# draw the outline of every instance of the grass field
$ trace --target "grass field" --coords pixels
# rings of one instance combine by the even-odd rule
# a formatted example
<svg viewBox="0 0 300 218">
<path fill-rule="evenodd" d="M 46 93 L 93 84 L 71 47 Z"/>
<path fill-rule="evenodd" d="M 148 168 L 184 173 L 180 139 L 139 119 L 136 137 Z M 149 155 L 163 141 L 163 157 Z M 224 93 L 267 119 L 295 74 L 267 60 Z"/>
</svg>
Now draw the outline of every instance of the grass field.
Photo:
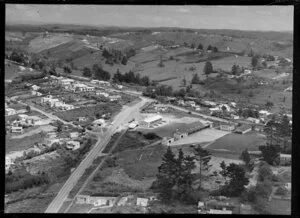
<svg viewBox="0 0 300 218">
<path fill-rule="evenodd" d="M 225 149 L 234 152 L 241 154 L 240 153 L 247 148 L 250 151 L 257 151 L 259 146 L 265 144 L 265 140 L 266 140 L 263 136 L 256 132 L 249 132 L 245 134 L 239 134 L 233 133 L 226 135 L 221 138 L 218 139 L 213 143 L 206 148 L 209 149 Z"/>
<path fill-rule="evenodd" d="M 26 69 L 27 70 L 21 71 L 19 70 L 19 66 L 14 64 L 10 63 L 10 66 L 6 65 L 5 66 L 4 74 L 4 78 L 8 80 L 11 80 L 17 77 L 17 76 L 33 74 L 40 74 L 40 72 L 34 71 L 30 72 L 30 71 Z"/>
<path fill-rule="evenodd" d="M 34 143 L 42 143 L 44 140 L 45 135 L 42 133 L 38 133 L 40 134 L 37 134 L 19 139 L 12 139 L 8 137 L 6 137 L 5 150 L 6 154 L 13 151 L 19 151 L 27 149 L 34 145 Z"/>
<path fill-rule="evenodd" d="M 290 200 L 272 199 L 269 203 L 268 201 L 267 207 L 266 209 L 269 214 L 275 215 L 290 215 L 291 213 L 291 200 Z"/>
</svg>

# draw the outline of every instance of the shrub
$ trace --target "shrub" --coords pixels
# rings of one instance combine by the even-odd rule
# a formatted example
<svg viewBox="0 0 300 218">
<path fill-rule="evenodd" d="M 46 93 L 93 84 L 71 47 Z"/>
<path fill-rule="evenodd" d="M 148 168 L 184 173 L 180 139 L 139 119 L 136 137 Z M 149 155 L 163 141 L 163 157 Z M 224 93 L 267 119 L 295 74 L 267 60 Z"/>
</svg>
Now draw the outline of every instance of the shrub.
<svg viewBox="0 0 300 218">
<path fill-rule="evenodd" d="M 144 138 L 149 140 L 160 139 L 160 137 L 156 134 L 151 132 L 146 134 L 145 133 Z"/>
</svg>

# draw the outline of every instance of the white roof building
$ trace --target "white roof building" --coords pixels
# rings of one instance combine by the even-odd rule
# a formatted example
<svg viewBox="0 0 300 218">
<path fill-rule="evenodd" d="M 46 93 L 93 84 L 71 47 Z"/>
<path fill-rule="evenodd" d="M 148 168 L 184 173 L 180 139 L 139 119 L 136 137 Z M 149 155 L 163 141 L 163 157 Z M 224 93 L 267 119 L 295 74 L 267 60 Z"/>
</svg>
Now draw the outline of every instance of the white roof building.
<svg viewBox="0 0 300 218">
<path fill-rule="evenodd" d="M 153 115 L 155 116 L 148 117 L 144 119 L 145 122 L 150 123 L 157 121 L 162 119 L 162 116 L 158 115 Z"/>
<path fill-rule="evenodd" d="M 35 91 L 39 90 L 41 88 L 39 86 L 35 85 L 34 85 L 30 87 L 32 88 L 31 89 Z"/>
<path fill-rule="evenodd" d="M 6 116 L 10 116 L 16 114 L 16 110 L 11 108 L 5 108 L 5 114 Z"/>
<path fill-rule="evenodd" d="M 232 214 L 232 211 L 230 210 L 221 210 L 211 209 L 206 213 L 211 214 Z"/>
<path fill-rule="evenodd" d="M 80 148 L 80 142 L 78 141 L 67 141 L 66 144 L 67 142 L 66 147 L 69 149 L 76 150 Z"/>
<path fill-rule="evenodd" d="M 137 202 L 136 205 L 139 206 L 147 207 L 148 205 L 148 199 L 146 198 L 137 198 Z"/>
</svg>

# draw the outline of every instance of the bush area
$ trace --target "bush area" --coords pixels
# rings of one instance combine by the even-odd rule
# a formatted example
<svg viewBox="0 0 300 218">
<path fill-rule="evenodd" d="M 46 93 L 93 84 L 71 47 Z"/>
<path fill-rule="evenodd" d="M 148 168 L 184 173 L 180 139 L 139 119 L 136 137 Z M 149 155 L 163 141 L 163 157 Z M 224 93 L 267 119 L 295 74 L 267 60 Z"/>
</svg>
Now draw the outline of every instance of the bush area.
<svg viewBox="0 0 300 218">
<path fill-rule="evenodd" d="M 5 176 L 5 193 L 9 193 L 23 189 L 31 188 L 35 186 L 39 186 L 45 184 L 49 184 L 50 180 L 47 174 L 43 172 L 38 175 L 32 175 L 25 170 L 27 169 L 20 169 L 13 172 L 14 173 L 10 172 Z"/>
<path fill-rule="evenodd" d="M 127 132 L 122 138 L 122 139 L 115 148 L 112 152 L 113 153 L 115 153 L 127 150 L 128 149 L 132 149 L 141 148 L 150 144 L 156 141 L 157 140 L 161 138 L 154 133 L 148 133 L 144 135 L 140 132 Z M 121 133 L 116 133 L 116 134 L 112 136 L 112 138 L 107 146 L 103 152 L 108 152 L 109 150 L 117 140 Z"/>
<path fill-rule="evenodd" d="M 99 191 L 95 192 L 95 191 L 92 192 L 88 190 L 86 191 L 91 193 L 91 196 L 114 196 L 116 197 L 123 193 L 136 193 L 141 191 L 140 189 L 131 187 L 129 186 L 119 184 L 111 182 L 104 182 L 106 183 L 101 183 L 101 187 L 98 187 L 97 190 Z M 92 185 L 88 188 L 94 189 L 93 185 Z"/>
</svg>

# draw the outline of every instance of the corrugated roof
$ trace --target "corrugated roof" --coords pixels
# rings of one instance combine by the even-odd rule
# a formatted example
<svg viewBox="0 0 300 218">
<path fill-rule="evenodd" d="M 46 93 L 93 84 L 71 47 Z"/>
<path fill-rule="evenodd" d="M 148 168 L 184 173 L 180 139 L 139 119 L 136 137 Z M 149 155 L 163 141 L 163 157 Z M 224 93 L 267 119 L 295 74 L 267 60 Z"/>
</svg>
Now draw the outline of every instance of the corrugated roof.
<svg viewBox="0 0 300 218">
<path fill-rule="evenodd" d="M 186 126 L 179 129 L 178 130 L 179 134 L 180 133 L 188 132 L 196 128 L 203 128 L 207 126 L 208 125 L 210 124 L 203 124 L 202 122 L 198 121 L 191 123 L 187 125 Z"/>
</svg>

